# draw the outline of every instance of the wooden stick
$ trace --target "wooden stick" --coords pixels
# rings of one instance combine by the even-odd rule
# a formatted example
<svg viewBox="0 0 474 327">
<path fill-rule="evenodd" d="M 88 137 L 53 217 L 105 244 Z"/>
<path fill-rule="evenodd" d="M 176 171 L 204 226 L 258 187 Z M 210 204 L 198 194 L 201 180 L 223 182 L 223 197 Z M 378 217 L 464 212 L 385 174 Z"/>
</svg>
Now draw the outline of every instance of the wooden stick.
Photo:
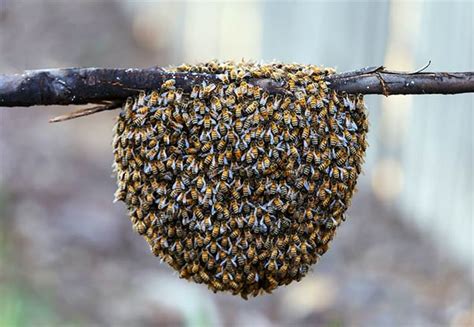
<svg viewBox="0 0 474 327">
<path fill-rule="evenodd" d="M 105 101 L 124 101 L 128 96 L 136 95 L 138 90 L 149 90 L 158 88 L 165 80 L 173 78 L 176 82 L 175 86 L 189 91 L 193 84 L 221 82 L 219 75 L 213 74 L 174 72 L 169 72 L 159 68 L 138 69 L 74 68 L 59 69 L 33 70 L 20 74 L 6 75 L 0 75 L 0 107 L 25 107 L 37 105 L 62 105 L 96 103 L 101 103 Z M 338 91 L 356 94 L 382 94 L 386 95 L 405 94 L 453 94 L 474 92 L 474 72 L 418 72 L 410 73 L 389 71 L 380 66 L 367 68 L 351 72 L 330 75 L 325 78 L 331 88 Z M 250 79 L 249 83 L 257 84 L 271 93 L 284 92 L 279 82 L 269 79 Z"/>
</svg>

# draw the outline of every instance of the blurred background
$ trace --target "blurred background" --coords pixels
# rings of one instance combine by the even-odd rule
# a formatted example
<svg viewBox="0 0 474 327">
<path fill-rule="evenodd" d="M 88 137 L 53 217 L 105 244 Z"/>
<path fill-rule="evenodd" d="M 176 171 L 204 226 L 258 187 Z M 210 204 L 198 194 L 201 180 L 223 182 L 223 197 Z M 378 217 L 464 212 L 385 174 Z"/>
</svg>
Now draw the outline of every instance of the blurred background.
<svg viewBox="0 0 474 327">
<path fill-rule="evenodd" d="M 366 163 L 346 223 L 341 226 L 331 248 L 305 279 L 267 295 L 246 301 L 230 295 L 210 293 L 205 287 L 179 279 L 174 271 L 151 255 L 146 242 L 132 231 L 123 203 L 112 204 L 115 185 L 111 167 L 112 160 L 111 137 L 116 112 L 107 112 L 58 124 L 48 124 L 48 119 L 78 108 L 68 107 L 38 107 L 0 111 L 0 326 L 100 325 L 187 326 L 227 325 L 250 326 L 291 325 L 346 326 L 473 326 L 473 317 L 473 98 L 473 94 L 449 96 L 366 96 L 371 124 Z M 473 1 L 382 1 L 244 2 L 92 1 L 0 0 L 0 73 L 16 73 L 26 69 L 77 66 L 134 67 L 161 66 L 214 59 L 257 59 L 325 65 L 344 71 L 382 64 L 393 70 L 414 71 L 431 60 L 430 71 L 473 71 Z"/>
</svg>

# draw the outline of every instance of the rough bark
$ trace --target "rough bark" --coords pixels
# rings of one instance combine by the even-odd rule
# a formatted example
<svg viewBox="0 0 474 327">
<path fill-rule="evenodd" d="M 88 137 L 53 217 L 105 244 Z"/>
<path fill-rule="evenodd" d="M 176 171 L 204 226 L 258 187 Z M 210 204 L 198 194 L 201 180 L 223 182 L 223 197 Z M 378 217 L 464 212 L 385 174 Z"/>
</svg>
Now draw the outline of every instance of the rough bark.
<svg viewBox="0 0 474 327">
<path fill-rule="evenodd" d="M 177 87 L 189 90 L 193 84 L 205 82 L 210 83 L 220 82 L 219 75 L 210 74 L 182 73 L 168 72 L 160 68 L 138 69 L 78 68 L 66 68 L 64 69 L 33 70 L 11 75 L 0 75 L 0 107 L 10 107 L 44 105 L 62 105 L 96 103 L 101 103 L 105 101 L 122 101 L 129 96 L 136 94 L 138 90 L 145 90 L 156 89 L 166 80 L 171 78 L 175 79 Z M 450 94 L 474 92 L 474 72 L 416 72 L 412 73 L 388 71 L 381 67 L 370 67 L 351 72 L 330 75 L 326 77 L 326 81 L 330 83 L 330 88 L 343 92 L 358 94 L 382 94 L 386 95 L 405 94 Z M 250 79 L 250 83 L 257 84 L 272 93 L 283 92 L 278 82 L 268 79 Z"/>
</svg>

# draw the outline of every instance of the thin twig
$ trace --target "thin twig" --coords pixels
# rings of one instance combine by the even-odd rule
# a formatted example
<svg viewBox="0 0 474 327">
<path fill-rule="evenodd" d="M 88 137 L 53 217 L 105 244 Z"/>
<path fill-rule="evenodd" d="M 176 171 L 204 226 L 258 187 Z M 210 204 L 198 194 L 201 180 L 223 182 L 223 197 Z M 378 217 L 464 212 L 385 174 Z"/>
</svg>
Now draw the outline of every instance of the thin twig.
<svg viewBox="0 0 474 327">
<path fill-rule="evenodd" d="M 431 60 L 429 60 L 427 64 L 421 68 L 413 72 L 412 74 L 414 74 L 422 72 L 428 68 L 431 64 Z"/>
<path fill-rule="evenodd" d="M 112 101 L 112 102 L 97 106 L 78 110 L 65 115 L 57 116 L 49 120 L 50 123 L 60 122 L 81 117 L 94 114 L 102 111 L 113 110 L 121 107 L 122 103 L 122 101 Z"/>
</svg>

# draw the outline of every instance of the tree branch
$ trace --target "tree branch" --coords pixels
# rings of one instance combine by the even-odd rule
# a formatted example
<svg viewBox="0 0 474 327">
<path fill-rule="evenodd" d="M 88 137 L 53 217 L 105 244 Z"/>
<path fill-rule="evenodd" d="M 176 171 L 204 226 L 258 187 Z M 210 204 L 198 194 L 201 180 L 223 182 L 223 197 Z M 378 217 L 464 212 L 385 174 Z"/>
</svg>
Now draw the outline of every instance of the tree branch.
<svg viewBox="0 0 474 327">
<path fill-rule="evenodd" d="M 330 88 L 350 93 L 395 95 L 400 94 L 406 95 L 409 94 L 448 94 L 469 93 L 474 92 L 474 72 L 428 72 L 408 73 L 383 70 L 377 70 L 372 72 L 345 77 L 341 77 L 337 74 L 326 77 L 330 84 Z"/>
<path fill-rule="evenodd" d="M 118 69 L 96 68 L 67 68 L 63 69 L 29 70 L 21 74 L 7 75 L 0 75 L 0 106 L 8 107 L 17 106 L 50 105 L 62 105 L 96 103 L 107 101 L 125 100 L 128 96 L 134 95 L 140 90 L 152 89 L 158 87 L 165 81 L 172 78 L 176 80 L 176 86 L 189 91 L 192 85 L 204 82 L 209 83 L 219 81 L 217 75 L 189 73 L 174 73 L 166 72 L 159 68 L 141 69 Z"/>
<path fill-rule="evenodd" d="M 22 74 L 0 75 L 0 107 L 8 107 L 42 105 L 62 105 L 96 103 L 102 103 L 106 101 L 124 101 L 128 96 L 135 95 L 138 90 L 146 90 L 155 89 L 168 79 L 175 79 L 177 87 L 189 91 L 192 85 L 204 82 L 208 84 L 221 82 L 219 75 L 213 74 L 183 73 L 169 72 L 159 68 L 137 69 L 77 68 L 37 70 L 26 71 Z M 330 83 L 330 88 L 343 92 L 358 94 L 382 94 L 386 95 L 405 94 L 450 94 L 474 92 L 474 72 L 418 72 L 410 73 L 389 71 L 380 66 L 366 68 L 351 72 L 330 75 L 326 77 L 326 81 Z M 271 93 L 279 93 L 284 92 L 279 82 L 269 79 L 250 79 L 249 83 L 258 85 Z"/>
</svg>

